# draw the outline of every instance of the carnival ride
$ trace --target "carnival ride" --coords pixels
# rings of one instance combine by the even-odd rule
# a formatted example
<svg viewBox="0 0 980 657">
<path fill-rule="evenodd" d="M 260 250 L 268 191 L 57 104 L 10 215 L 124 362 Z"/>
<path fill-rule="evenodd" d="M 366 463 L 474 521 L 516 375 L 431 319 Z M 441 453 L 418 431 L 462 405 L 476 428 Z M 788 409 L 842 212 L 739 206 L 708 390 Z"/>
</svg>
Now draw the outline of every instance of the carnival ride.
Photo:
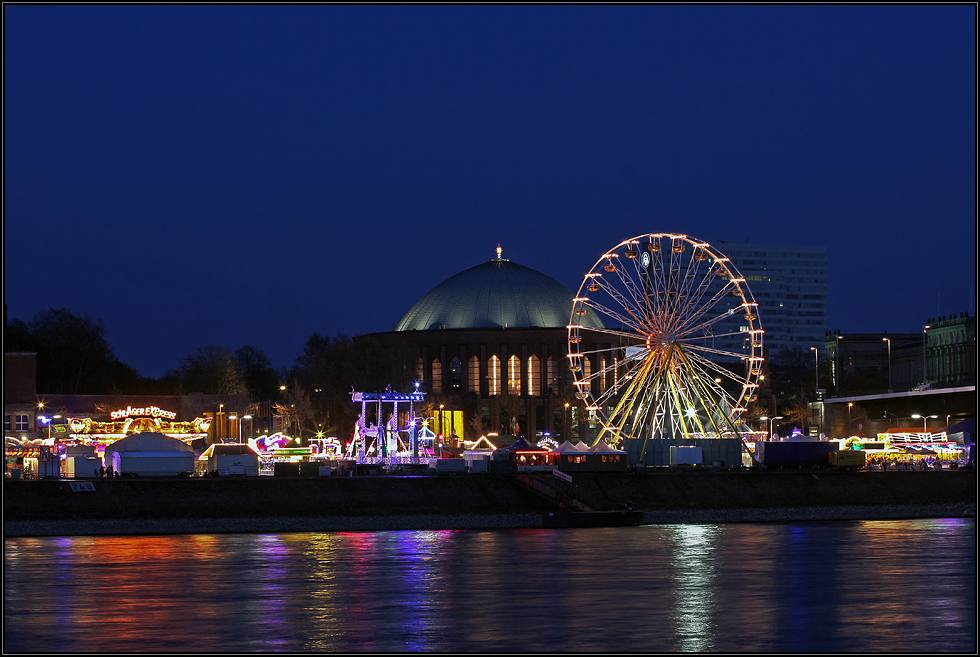
<svg viewBox="0 0 980 657">
<path fill-rule="evenodd" d="M 612 445 L 621 445 L 625 439 L 642 439 L 641 460 L 649 439 L 680 437 L 719 438 L 737 436 L 747 452 L 744 436 L 749 430 L 740 420 L 746 404 L 754 399 L 762 366 L 762 330 L 757 305 L 746 282 L 726 256 L 707 243 L 681 234 L 652 233 L 625 240 L 603 254 L 584 278 L 573 303 L 568 330 L 568 356 L 576 393 L 602 427 L 594 444 L 602 440 Z M 607 327 L 618 324 L 620 328 L 584 328 L 581 317 L 591 312 L 599 313 Z M 725 320 L 738 319 L 736 330 Z"/>
<path fill-rule="evenodd" d="M 424 401 L 425 392 L 401 393 L 391 390 L 390 385 L 385 392 L 352 392 L 352 402 L 361 404 L 361 410 L 355 425 L 353 440 L 348 445 L 346 457 L 362 464 L 376 464 L 421 463 L 431 455 L 431 442 L 434 435 L 430 436 L 427 447 L 424 432 L 426 427 L 415 414 L 414 403 Z M 406 414 L 405 405 L 409 408 Z"/>
</svg>

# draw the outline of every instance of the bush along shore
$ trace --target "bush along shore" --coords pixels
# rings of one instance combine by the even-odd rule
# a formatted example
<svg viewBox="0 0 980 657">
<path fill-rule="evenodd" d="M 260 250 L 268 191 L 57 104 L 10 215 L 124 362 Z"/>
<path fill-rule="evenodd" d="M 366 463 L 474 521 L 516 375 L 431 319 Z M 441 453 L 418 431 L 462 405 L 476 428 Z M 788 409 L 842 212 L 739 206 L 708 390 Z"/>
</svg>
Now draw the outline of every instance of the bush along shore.
<svg viewBox="0 0 980 657">
<path fill-rule="evenodd" d="M 4 481 L 4 536 L 136 535 L 140 534 L 475 529 L 541 527 L 543 514 L 556 509 L 555 504 L 517 485 L 510 477 L 502 475 L 460 475 L 456 476 L 324 478 L 97 479 L 87 492 L 65 480 Z M 972 470 L 937 472 L 671 472 L 620 475 L 574 475 L 575 496 L 594 509 L 642 509 L 645 523 L 765 522 L 963 517 L 975 517 L 976 475 Z"/>
</svg>

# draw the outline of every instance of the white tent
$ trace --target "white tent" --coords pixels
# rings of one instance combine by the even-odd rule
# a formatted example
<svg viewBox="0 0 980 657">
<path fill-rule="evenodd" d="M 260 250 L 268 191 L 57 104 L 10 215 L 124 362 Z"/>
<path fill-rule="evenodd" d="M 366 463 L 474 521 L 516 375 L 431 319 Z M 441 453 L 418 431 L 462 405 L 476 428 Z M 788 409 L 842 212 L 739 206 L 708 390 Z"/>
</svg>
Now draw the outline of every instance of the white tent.
<svg viewBox="0 0 980 657">
<path fill-rule="evenodd" d="M 606 443 L 601 440 L 590 450 L 590 453 L 599 454 L 626 454 L 625 451 L 616 449 L 610 446 Z"/>
<path fill-rule="evenodd" d="M 560 454 L 577 454 L 586 453 L 589 451 L 586 447 L 574 444 L 567 440 L 553 450 Z"/>
<path fill-rule="evenodd" d="M 580 440 L 574 445 L 576 446 L 584 451 L 589 451 L 590 447 L 584 442 Z"/>
<path fill-rule="evenodd" d="M 148 432 L 133 434 L 106 446 L 103 459 L 106 467 L 112 467 L 115 472 L 123 475 L 146 476 L 163 476 L 195 473 L 195 452 L 189 444 L 161 433 Z"/>
</svg>

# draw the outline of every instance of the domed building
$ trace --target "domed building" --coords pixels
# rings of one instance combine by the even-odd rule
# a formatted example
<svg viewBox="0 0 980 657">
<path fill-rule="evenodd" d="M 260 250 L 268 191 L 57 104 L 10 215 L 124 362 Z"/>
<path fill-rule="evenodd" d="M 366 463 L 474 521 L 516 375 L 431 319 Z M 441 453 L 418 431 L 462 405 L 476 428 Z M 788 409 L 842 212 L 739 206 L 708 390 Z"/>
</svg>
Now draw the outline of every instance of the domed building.
<svg viewBox="0 0 980 657">
<path fill-rule="evenodd" d="M 434 406 L 454 411 L 450 425 L 435 428 L 474 441 L 486 432 L 518 433 L 536 440 L 549 433 L 560 442 L 566 438 L 589 440 L 589 422 L 580 420 L 580 414 L 567 364 L 567 327 L 571 315 L 574 292 L 547 275 L 502 257 L 502 249 L 497 247 L 497 257 L 455 275 L 429 291 L 398 322 L 393 332 L 358 336 L 358 342 L 399 342 L 416 354 L 415 378 Z M 602 321 L 595 315 L 586 315 L 581 322 L 587 328 L 603 329 Z"/>
<path fill-rule="evenodd" d="M 447 329 L 566 328 L 571 314 L 573 293 L 565 286 L 542 273 L 500 257 L 502 250 L 498 246 L 498 257 L 453 276 L 422 297 L 408 312 L 395 327 L 395 331 Z M 583 318 L 583 325 L 592 328 L 605 328 L 594 314 Z"/>
</svg>

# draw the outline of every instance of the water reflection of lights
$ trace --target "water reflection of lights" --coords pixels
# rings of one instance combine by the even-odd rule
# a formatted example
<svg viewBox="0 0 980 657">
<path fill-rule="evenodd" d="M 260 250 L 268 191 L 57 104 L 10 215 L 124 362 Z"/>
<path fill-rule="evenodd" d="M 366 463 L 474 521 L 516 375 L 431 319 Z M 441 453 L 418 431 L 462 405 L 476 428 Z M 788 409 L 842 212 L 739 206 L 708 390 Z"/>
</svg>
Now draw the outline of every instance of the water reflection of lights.
<svg viewBox="0 0 980 657">
<path fill-rule="evenodd" d="M 718 531 L 717 526 L 697 525 L 673 525 L 670 532 L 675 544 L 672 565 L 675 572 L 675 589 L 677 600 L 674 616 L 677 628 L 678 644 L 676 650 L 684 652 L 699 652 L 712 651 L 714 644 L 715 616 L 716 610 L 714 584 L 715 574 L 714 539 Z"/>
</svg>

